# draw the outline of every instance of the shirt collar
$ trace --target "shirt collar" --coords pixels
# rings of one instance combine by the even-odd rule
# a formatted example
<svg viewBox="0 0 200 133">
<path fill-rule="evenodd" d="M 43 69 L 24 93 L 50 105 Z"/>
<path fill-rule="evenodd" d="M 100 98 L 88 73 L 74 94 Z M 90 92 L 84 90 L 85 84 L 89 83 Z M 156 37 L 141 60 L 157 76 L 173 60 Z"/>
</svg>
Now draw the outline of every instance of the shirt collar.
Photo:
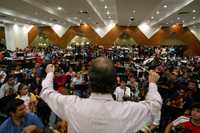
<svg viewBox="0 0 200 133">
<path fill-rule="evenodd" d="M 113 101 L 113 98 L 111 94 L 105 94 L 95 93 L 91 93 L 90 97 L 89 98 L 91 99 L 100 100 Z"/>
</svg>

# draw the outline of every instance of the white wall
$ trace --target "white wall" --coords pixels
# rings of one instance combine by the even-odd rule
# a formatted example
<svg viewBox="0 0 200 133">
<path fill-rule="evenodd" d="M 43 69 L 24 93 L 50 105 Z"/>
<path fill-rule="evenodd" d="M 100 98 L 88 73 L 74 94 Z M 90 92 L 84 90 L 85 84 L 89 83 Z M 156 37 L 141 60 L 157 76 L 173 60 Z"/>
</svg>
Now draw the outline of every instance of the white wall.
<svg viewBox="0 0 200 133">
<path fill-rule="evenodd" d="M 198 26 L 193 26 L 189 27 L 190 31 L 194 34 L 197 39 L 200 40 L 200 27 Z"/>
<path fill-rule="evenodd" d="M 69 26 L 68 27 L 64 27 L 60 25 L 56 25 L 58 24 L 51 26 L 51 27 L 57 34 L 60 38 L 64 35 L 67 30 L 68 30 Z"/>
<path fill-rule="evenodd" d="M 160 27 L 159 26 L 153 27 L 151 26 L 147 23 L 143 23 L 139 25 L 138 28 L 139 28 L 141 32 L 143 32 L 144 35 L 149 39 L 156 33 L 159 31 Z"/>
<path fill-rule="evenodd" d="M 33 27 L 31 26 L 24 25 L 10 24 L 5 24 L 5 37 L 7 50 L 8 49 L 12 51 L 13 51 L 17 48 L 23 49 L 27 47 L 28 45 L 28 31 Z"/>
<path fill-rule="evenodd" d="M 93 28 L 98 35 L 102 38 L 116 25 L 114 22 L 111 22 L 104 27 L 93 27 Z"/>
</svg>

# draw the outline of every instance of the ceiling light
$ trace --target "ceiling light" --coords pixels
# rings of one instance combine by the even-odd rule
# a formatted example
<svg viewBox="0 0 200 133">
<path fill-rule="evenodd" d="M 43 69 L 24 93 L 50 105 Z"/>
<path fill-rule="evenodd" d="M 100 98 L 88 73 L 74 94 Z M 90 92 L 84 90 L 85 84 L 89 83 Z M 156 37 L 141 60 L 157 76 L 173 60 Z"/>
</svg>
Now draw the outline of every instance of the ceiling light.
<svg viewBox="0 0 200 133">
<path fill-rule="evenodd" d="M 162 6 L 165 8 L 167 8 L 167 5 Z"/>
<path fill-rule="evenodd" d="M 88 11 L 86 10 L 80 10 L 79 12 L 82 14 L 88 14 Z"/>
<path fill-rule="evenodd" d="M 168 23 L 167 21 L 166 25 L 170 24 Z"/>
<path fill-rule="evenodd" d="M 193 17 L 193 19 L 196 19 L 196 17 Z"/>
<path fill-rule="evenodd" d="M 196 10 L 192 10 L 193 13 L 196 13 Z"/>
<path fill-rule="evenodd" d="M 133 10 L 134 15 L 136 12 L 136 10 Z"/>
<path fill-rule="evenodd" d="M 134 17 L 130 17 L 130 20 L 131 22 L 134 21 Z"/>
<path fill-rule="evenodd" d="M 152 21 L 154 18 L 154 16 L 151 16 Z"/>
<path fill-rule="evenodd" d="M 104 7 L 106 10 L 108 8 L 106 4 Z"/>
<path fill-rule="evenodd" d="M 183 23 L 186 21 L 182 20 L 182 24 Z"/>
<path fill-rule="evenodd" d="M 111 13 L 108 11 L 105 13 L 108 15 Z"/>
<path fill-rule="evenodd" d="M 180 20 L 180 17 L 177 17 L 177 20 Z"/>
<path fill-rule="evenodd" d="M 156 11 L 157 16 L 159 14 L 161 13 L 158 11 Z"/>
<path fill-rule="evenodd" d="M 57 6 L 57 10 L 62 10 L 63 8 L 59 6 L 58 8 Z"/>
</svg>

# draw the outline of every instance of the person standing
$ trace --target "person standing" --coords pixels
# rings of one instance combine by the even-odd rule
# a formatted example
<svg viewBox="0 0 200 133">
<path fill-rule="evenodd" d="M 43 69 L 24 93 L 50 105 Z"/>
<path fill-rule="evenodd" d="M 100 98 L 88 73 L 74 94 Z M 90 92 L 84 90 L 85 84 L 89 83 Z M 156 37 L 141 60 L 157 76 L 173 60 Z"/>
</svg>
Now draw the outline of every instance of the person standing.
<svg viewBox="0 0 200 133">
<path fill-rule="evenodd" d="M 46 69 L 47 76 L 42 82 L 42 90 L 40 96 L 60 118 L 67 121 L 69 126 L 68 132 L 73 133 L 125 133 L 136 132 L 146 124 L 152 122 L 152 115 L 155 111 L 155 109 L 160 110 L 162 105 L 162 100 L 158 92 L 156 83 L 159 79 L 159 75 L 154 71 L 150 70 L 149 75 L 149 90 L 145 100 L 140 102 L 118 102 L 113 100 L 112 95 L 116 86 L 116 73 L 112 61 L 104 57 L 99 57 L 93 60 L 88 73 L 89 79 L 89 86 L 91 89 L 91 96 L 85 99 L 72 95 L 68 96 L 57 93 L 53 88 L 54 66 L 55 65 L 49 64 Z"/>
</svg>

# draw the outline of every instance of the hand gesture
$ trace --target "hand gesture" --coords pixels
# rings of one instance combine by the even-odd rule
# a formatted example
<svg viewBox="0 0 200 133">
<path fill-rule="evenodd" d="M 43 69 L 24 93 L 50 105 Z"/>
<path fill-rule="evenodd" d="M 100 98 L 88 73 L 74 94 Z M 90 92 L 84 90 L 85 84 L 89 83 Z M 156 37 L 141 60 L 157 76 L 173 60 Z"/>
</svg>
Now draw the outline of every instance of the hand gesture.
<svg viewBox="0 0 200 133">
<path fill-rule="evenodd" d="M 150 70 L 149 73 L 149 83 L 156 83 L 159 79 L 160 78 L 159 74 L 152 70 Z"/>
<path fill-rule="evenodd" d="M 48 64 L 46 68 L 46 73 L 53 72 L 55 71 L 55 68 L 53 64 Z"/>
</svg>

